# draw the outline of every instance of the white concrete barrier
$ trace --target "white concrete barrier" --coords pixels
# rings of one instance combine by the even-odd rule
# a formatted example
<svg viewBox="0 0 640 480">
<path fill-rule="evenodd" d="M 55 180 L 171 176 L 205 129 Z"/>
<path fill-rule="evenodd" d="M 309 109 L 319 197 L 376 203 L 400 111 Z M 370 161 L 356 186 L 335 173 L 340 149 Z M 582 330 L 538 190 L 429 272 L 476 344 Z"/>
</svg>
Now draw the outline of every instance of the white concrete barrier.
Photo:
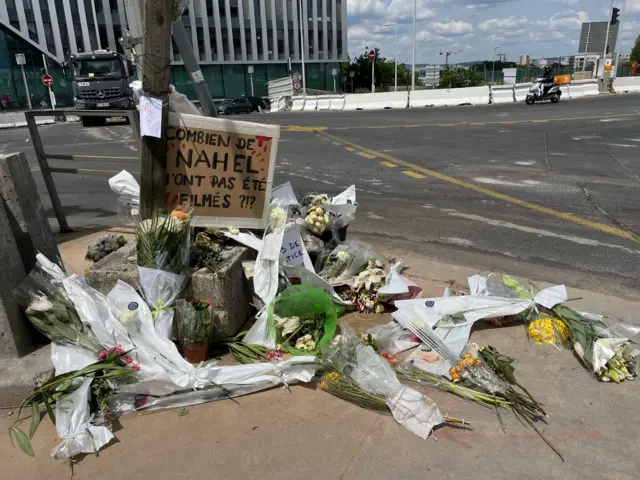
<svg viewBox="0 0 640 480">
<path fill-rule="evenodd" d="M 506 85 L 502 86 L 491 86 L 491 104 L 497 104 L 512 103 L 515 101 L 514 94 L 514 90 L 512 85 Z"/>
<path fill-rule="evenodd" d="M 614 78 L 613 83 L 613 89 L 615 93 L 640 92 L 640 76 L 636 77 L 618 77 Z"/>
<path fill-rule="evenodd" d="M 329 110 L 332 96 L 330 95 L 322 95 L 317 97 L 317 110 Z"/>
<path fill-rule="evenodd" d="M 490 91 L 488 86 L 470 87 L 451 89 L 418 90 L 411 92 L 409 104 L 411 108 L 431 106 L 454 106 L 468 104 L 476 105 L 489 103 L 490 95 Z"/>
<path fill-rule="evenodd" d="M 582 96 L 595 96 L 599 95 L 598 81 L 594 79 L 589 79 L 585 80 L 574 80 L 570 85 L 569 90 L 572 98 L 574 97 L 572 89 L 573 87 L 577 91 L 582 93 L 581 97 Z"/>
<path fill-rule="evenodd" d="M 514 85 L 514 97 L 516 102 L 521 102 L 525 100 L 528 93 L 532 85 L 531 83 L 520 83 Z"/>
<path fill-rule="evenodd" d="M 570 85 L 566 84 L 564 85 L 560 85 L 561 97 L 562 98 L 567 99 L 571 98 L 569 86 Z"/>
<path fill-rule="evenodd" d="M 569 85 L 569 92 L 570 98 L 579 98 L 585 96 L 585 88 L 583 84 L 581 83 L 576 83 L 579 81 L 575 81 L 570 84 Z"/>
<path fill-rule="evenodd" d="M 406 108 L 408 101 L 408 92 L 389 92 L 387 93 L 359 94 L 352 94 L 346 95 L 343 110 L 374 110 L 392 108 Z"/>
<path fill-rule="evenodd" d="M 334 111 L 340 111 L 344 109 L 345 103 L 345 95 L 334 95 L 332 96 L 331 97 L 330 106 L 329 110 Z"/>
<path fill-rule="evenodd" d="M 315 111 L 317 106 L 318 101 L 318 97 L 316 96 L 307 96 L 304 104 L 303 111 Z"/>
<path fill-rule="evenodd" d="M 294 96 L 292 99 L 292 106 L 291 110 L 294 111 L 303 111 L 305 102 L 305 97 L 303 96 Z"/>
</svg>

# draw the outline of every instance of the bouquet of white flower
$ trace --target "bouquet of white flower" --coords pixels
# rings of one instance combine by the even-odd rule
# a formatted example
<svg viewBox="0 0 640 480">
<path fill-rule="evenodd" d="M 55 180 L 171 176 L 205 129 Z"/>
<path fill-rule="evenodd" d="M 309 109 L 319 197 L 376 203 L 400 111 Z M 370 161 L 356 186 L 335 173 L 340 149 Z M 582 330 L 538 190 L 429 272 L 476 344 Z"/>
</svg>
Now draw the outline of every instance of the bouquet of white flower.
<svg viewBox="0 0 640 480">
<path fill-rule="evenodd" d="M 71 345 L 83 348 L 97 355 L 103 348 L 89 327 L 83 324 L 78 315 L 73 303 L 69 298 L 62 285 L 57 282 L 37 264 L 30 274 L 15 291 L 17 301 L 22 307 L 27 317 L 35 327 L 53 342 L 63 345 Z"/>
</svg>

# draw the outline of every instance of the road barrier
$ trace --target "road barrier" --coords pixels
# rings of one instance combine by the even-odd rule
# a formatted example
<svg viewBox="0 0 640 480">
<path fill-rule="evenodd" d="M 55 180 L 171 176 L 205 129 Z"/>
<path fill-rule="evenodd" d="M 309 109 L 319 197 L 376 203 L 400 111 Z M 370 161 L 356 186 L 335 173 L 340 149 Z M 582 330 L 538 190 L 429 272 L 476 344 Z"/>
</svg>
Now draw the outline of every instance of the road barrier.
<svg viewBox="0 0 640 480">
<path fill-rule="evenodd" d="M 303 111 L 305 102 L 305 97 L 301 96 L 294 96 L 292 99 L 292 106 L 291 110 L 294 111 Z"/>
<path fill-rule="evenodd" d="M 513 103 L 515 100 L 514 94 L 514 90 L 513 86 L 509 85 L 502 86 L 491 86 L 491 103 L 496 104 Z"/>
<path fill-rule="evenodd" d="M 613 81 L 613 89 L 615 93 L 621 93 L 640 92 L 640 77 L 616 77 Z"/>
<path fill-rule="evenodd" d="M 531 83 L 522 83 L 518 84 L 514 84 L 514 97 L 516 102 L 521 102 L 525 100 L 528 93 L 532 85 Z"/>
<path fill-rule="evenodd" d="M 345 95 L 335 95 L 331 97 L 330 108 L 331 111 L 340 111 L 344 109 L 345 103 Z"/>
<path fill-rule="evenodd" d="M 345 96 L 344 110 L 376 110 L 383 109 L 406 108 L 408 103 L 408 92 L 387 92 L 383 93 L 363 94 L 349 94 Z"/>
<path fill-rule="evenodd" d="M 569 84 L 562 84 L 564 85 L 560 85 L 561 98 L 565 98 L 566 99 L 571 98 Z"/>
<path fill-rule="evenodd" d="M 598 83 L 597 80 L 591 79 L 586 80 L 576 80 L 569 84 L 569 90 L 570 98 L 577 98 L 585 96 L 594 96 L 599 95 Z"/>
<path fill-rule="evenodd" d="M 490 99 L 490 91 L 488 86 L 483 86 L 479 87 L 471 87 L 448 89 L 419 90 L 411 92 L 409 104 L 411 108 L 431 106 L 451 106 L 464 105 L 468 104 L 473 105 L 488 104 Z"/>
<path fill-rule="evenodd" d="M 140 157 L 107 157 L 99 155 L 78 155 L 50 154 L 45 152 L 38 128 L 36 117 L 65 116 L 66 112 L 62 110 L 54 110 L 50 111 L 28 111 L 24 113 L 31 138 L 31 142 L 35 151 L 41 172 L 50 197 L 51 202 L 59 224 L 61 233 L 70 231 L 53 178 L 52 173 L 58 173 L 92 175 L 102 175 L 111 176 L 120 172 L 118 171 L 53 167 L 49 166 L 48 160 L 62 160 L 67 161 L 139 163 Z M 139 113 L 135 110 L 74 110 L 73 114 L 78 117 L 100 117 L 104 118 L 119 117 L 127 118 L 133 131 L 133 135 L 140 143 Z"/>
<path fill-rule="evenodd" d="M 306 95 L 304 104 L 303 111 L 315 111 L 317 106 L 318 98 L 317 96 L 307 96 Z"/>
<path fill-rule="evenodd" d="M 332 97 L 331 95 L 322 95 L 317 97 L 317 110 L 330 110 L 331 101 Z"/>
</svg>

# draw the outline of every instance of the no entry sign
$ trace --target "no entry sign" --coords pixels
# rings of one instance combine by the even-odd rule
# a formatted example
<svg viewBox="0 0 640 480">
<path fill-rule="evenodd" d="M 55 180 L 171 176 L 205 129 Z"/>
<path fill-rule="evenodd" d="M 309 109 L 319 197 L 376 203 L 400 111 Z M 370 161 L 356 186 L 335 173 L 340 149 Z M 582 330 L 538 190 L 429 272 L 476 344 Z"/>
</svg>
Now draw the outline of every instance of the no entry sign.
<svg viewBox="0 0 640 480">
<path fill-rule="evenodd" d="M 52 86 L 53 82 L 53 77 L 47 74 L 46 74 L 42 76 L 42 82 L 45 86 L 49 87 Z"/>
<path fill-rule="evenodd" d="M 294 90 L 299 91 L 301 88 L 301 83 L 297 80 L 293 82 L 293 88 Z"/>
<path fill-rule="evenodd" d="M 376 53 L 375 50 L 371 49 L 369 53 L 369 59 L 370 61 L 374 61 L 376 57 Z"/>
</svg>

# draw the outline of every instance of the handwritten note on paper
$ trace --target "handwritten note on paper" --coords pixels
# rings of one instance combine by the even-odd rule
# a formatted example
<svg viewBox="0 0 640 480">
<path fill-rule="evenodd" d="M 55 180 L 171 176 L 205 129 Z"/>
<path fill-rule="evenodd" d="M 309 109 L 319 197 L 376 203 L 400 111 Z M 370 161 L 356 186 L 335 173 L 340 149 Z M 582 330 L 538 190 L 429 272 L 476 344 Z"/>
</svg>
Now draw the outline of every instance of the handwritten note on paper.
<svg viewBox="0 0 640 480">
<path fill-rule="evenodd" d="M 161 138 L 162 114 L 162 100 L 155 98 L 142 95 L 140 99 L 140 128 L 141 136 L 150 136 L 158 138 Z"/>
</svg>

